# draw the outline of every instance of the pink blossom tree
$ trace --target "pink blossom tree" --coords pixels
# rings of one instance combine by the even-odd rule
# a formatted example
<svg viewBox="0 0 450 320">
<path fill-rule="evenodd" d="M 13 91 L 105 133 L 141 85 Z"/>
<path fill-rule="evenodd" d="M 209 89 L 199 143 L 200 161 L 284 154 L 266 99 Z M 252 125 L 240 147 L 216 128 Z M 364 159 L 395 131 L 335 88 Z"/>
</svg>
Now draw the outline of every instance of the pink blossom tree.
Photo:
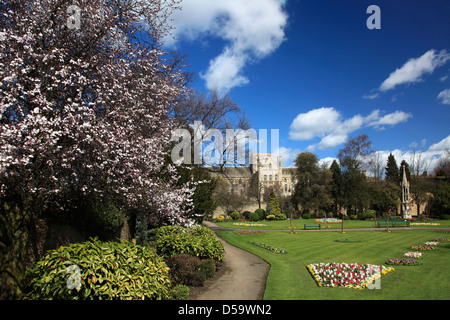
<svg viewBox="0 0 450 320">
<path fill-rule="evenodd" d="M 0 195 L 1 199 L 0 216 L 0 264 L 2 296 L 17 297 L 23 280 L 25 249 L 29 241 L 28 232 L 35 221 L 48 206 L 62 210 L 73 203 L 75 193 L 115 198 L 124 208 L 146 208 L 147 213 L 158 216 L 163 224 L 191 224 L 188 214 L 192 206 L 191 196 L 195 188 L 190 184 L 179 185 L 176 165 L 167 163 L 167 149 L 175 123 L 168 113 L 179 96 L 184 93 L 183 73 L 166 62 L 166 53 L 161 49 L 162 39 L 169 34 L 168 20 L 172 11 L 177 9 L 177 0 L 36 0 L 32 1 L 6 0 L 0 6 Z"/>
</svg>

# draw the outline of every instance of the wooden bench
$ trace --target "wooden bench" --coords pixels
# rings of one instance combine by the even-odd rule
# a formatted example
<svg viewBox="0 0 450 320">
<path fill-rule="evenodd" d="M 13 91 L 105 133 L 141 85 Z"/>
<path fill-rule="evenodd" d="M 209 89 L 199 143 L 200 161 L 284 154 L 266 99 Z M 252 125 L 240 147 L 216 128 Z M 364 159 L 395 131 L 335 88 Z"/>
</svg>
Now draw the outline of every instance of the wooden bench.
<svg viewBox="0 0 450 320">
<path fill-rule="evenodd" d="M 408 227 L 410 226 L 410 222 L 405 220 L 400 221 L 392 220 L 394 221 L 389 221 L 389 227 L 403 226 Z M 377 227 L 386 227 L 387 225 L 387 221 L 377 221 Z"/>
<path fill-rule="evenodd" d="M 319 228 L 319 229 L 321 228 L 321 224 L 319 223 L 305 223 L 304 226 L 305 231 L 308 228 Z"/>
</svg>

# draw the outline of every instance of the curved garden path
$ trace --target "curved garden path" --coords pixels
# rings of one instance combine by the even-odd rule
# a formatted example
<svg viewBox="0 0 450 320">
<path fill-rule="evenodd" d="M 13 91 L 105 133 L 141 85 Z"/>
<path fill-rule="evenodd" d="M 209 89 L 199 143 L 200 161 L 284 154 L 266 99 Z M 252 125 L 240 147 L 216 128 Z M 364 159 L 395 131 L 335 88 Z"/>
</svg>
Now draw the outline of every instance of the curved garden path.
<svg viewBox="0 0 450 320">
<path fill-rule="evenodd" d="M 193 297 L 193 300 L 262 300 L 264 294 L 266 281 L 270 266 L 267 262 L 257 256 L 236 247 L 230 244 L 218 237 L 225 249 L 225 258 L 222 266 L 222 270 L 215 279 L 208 283 L 201 293 Z M 203 224 L 214 231 L 220 227 L 206 220 Z"/>
</svg>

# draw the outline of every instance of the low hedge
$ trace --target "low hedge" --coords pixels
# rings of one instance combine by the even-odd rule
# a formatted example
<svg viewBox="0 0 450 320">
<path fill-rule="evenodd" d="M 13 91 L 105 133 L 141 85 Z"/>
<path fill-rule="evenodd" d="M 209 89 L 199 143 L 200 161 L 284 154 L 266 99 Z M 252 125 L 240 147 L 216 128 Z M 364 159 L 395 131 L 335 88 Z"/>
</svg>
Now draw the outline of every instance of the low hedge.
<svg viewBox="0 0 450 320">
<path fill-rule="evenodd" d="M 203 226 L 192 228 L 186 228 L 179 226 L 166 226 L 161 228 L 156 232 L 155 239 L 155 245 L 158 253 L 167 257 L 178 254 L 187 254 L 198 257 L 200 259 L 212 259 L 219 262 L 223 261 L 225 252 L 224 247 L 213 232 L 209 229 Z"/>
<path fill-rule="evenodd" d="M 170 299 L 173 295 L 171 282 L 168 273 L 169 269 L 163 260 L 152 249 L 136 245 L 129 242 L 102 242 L 96 239 L 87 242 L 74 244 L 54 250 L 48 251 L 42 259 L 31 266 L 26 272 L 27 286 L 25 292 L 25 299 L 42 300 L 56 299 L 63 300 L 131 300 L 139 299 L 157 300 Z"/>
</svg>

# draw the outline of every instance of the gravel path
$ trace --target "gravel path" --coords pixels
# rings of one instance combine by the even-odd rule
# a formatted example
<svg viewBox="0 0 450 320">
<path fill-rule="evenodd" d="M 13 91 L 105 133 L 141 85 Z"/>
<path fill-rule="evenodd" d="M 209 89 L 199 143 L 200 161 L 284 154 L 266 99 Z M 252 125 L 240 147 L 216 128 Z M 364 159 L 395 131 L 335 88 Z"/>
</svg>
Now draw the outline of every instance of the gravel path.
<svg viewBox="0 0 450 320">
<path fill-rule="evenodd" d="M 228 243 L 219 237 L 219 239 L 224 246 L 225 250 L 225 258 L 222 266 L 222 270 L 214 280 L 210 281 L 202 291 L 192 299 L 194 300 L 262 300 L 264 294 L 266 281 L 270 265 L 262 259 L 244 250 L 238 248 Z M 217 225 L 206 221 L 203 223 L 214 231 Z"/>
</svg>

